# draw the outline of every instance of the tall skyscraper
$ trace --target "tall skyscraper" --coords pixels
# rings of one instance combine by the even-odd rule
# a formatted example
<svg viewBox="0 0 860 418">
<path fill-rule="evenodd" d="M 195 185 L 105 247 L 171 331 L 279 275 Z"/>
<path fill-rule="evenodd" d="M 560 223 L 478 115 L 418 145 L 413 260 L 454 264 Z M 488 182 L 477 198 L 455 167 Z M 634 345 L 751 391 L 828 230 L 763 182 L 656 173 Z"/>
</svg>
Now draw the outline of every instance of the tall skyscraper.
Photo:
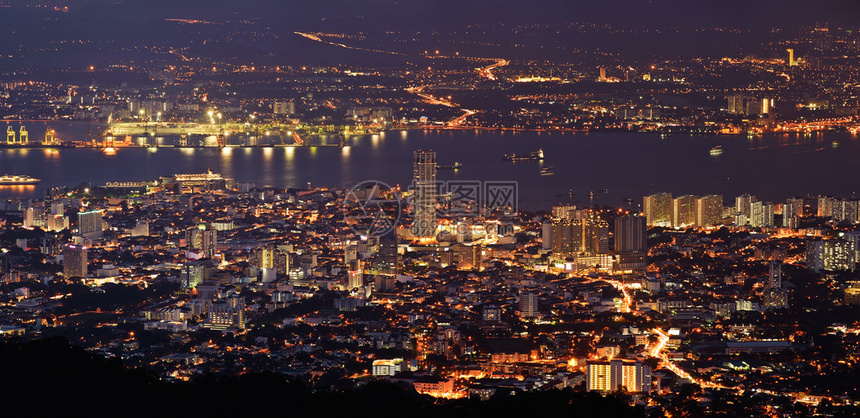
<svg viewBox="0 0 860 418">
<path fill-rule="evenodd" d="M 621 216 L 615 219 L 615 251 L 619 258 L 618 267 L 623 270 L 644 269 L 647 265 L 647 232 L 646 219 L 638 214 L 633 215 Z"/>
<path fill-rule="evenodd" d="M 413 153 L 413 185 L 414 189 L 413 204 L 413 211 L 414 221 L 412 231 L 415 236 L 421 238 L 431 238 L 435 236 L 436 228 L 436 206 L 437 200 L 436 171 L 437 167 L 435 151 L 428 151 L 418 150 Z"/>
<path fill-rule="evenodd" d="M 853 199 L 841 199 L 834 202 L 832 213 L 833 219 L 839 222 L 845 221 L 853 224 L 858 223 L 858 219 L 860 219 L 860 214 L 858 214 L 858 209 L 860 209 L 860 205 L 858 201 Z"/>
<path fill-rule="evenodd" d="M 806 246 L 806 259 L 807 267 L 815 271 L 828 270 L 834 271 L 839 270 L 855 270 L 856 254 L 853 241 L 840 239 L 827 239 L 825 240 L 817 240 L 807 241 Z"/>
<path fill-rule="evenodd" d="M 100 235 L 103 231 L 102 212 L 103 211 L 97 210 L 96 211 L 80 212 L 78 215 L 78 224 L 79 234 L 86 237 L 91 237 Z"/>
<path fill-rule="evenodd" d="M 591 360 L 586 363 L 586 370 L 587 390 L 591 391 L 610 392 L 621 389 L 626 392 L 632 392 L 649 393 L 651 388 L 651 367 L 638 361 L 617 359 L 610 360 Z"/>
<path fill-rule="evenodd" d="M 582 220 L 576 220 L 558 219 L 553 222 L 551 238 L 552 248 L 557 257 L 567 257 L 578 253 L 599 254 L 605 254 L 609 253 L 608 224 L 604 221 L 592 215 Z"/>
<path fill-rule="evenodd" d="M 88 262 L 87 255 L 87 247 L 72 245 L 67 245 L 63 251 L 63 266 L 65 278 L 77 277 L 84 278 L 87 276 L 87 266 Z"/>
<path fill-rule="evenodd" d="M 643 207 L 647 222 L 648 225 L 665 227 L 672 226 L 672 195 L 669 193 L 659 193 L 643 197 Z"/>
<path fill-rule="evenodd" d="M 393 274 L 397 272 L 399 260 L 397 235 L 395 231 L 390 231 L 390 232 L 378 238 L 378 252 L 377 256 L 378 262 L 378 269 L 382 272 Z"/>
<path fill-rule="evenodd" d="M 696 221 L 696 207 L 697 197 L 692 195 L 684 195 L 673 199 L 672 202 L 672 225 L 678 227 L 694 225 Z"/>
<path fill-rule="evenodd" d="M 723 206 L 723 197 L 720 195 L 709 195 L 698 198 L 696 204 L 696 225 L 703 227 L 712 227 L 718 224 L 722 218 Z"/>
</svg>

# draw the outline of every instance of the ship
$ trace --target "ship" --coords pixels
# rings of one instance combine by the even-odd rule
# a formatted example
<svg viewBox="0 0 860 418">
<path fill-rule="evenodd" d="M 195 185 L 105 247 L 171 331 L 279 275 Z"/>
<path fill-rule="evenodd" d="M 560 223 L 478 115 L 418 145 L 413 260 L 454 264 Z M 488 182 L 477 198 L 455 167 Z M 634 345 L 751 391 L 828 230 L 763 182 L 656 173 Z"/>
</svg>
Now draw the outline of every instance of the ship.
<svg viewBox="0 0 860 418">
<path fill-rule="evenodd" d="M 503 160 L 508 161 L 539 161 L 544 159 L 544 153 L 541 148 L 539 150 L 531 153 L 527 155 L 507 154 L 503 157 Z"/>
<path fill-rule="evenodd" d="M 709 153 L 713 156 L 718 156 L 722 154 L 723 152 L 722 146 L 719 145 L 715 147 L 710 149 Z"/>
<path fill-rule="evenodd" d="M 547 176 L 554 175 L 554 168 L 553 166 L 549 166 L 541 169 L 540 174 L 542 176 Z"/>
<path fill-rule="evenodd" d="M 453 164 L 449 165 L 437 165 L 437 169 L 444 169 L 457 170 L 461 168 L 462 168 L 463 164 L 459 162 L 454 162 Z"/>
<path fill-rule="evenodd" d="M 33 185 L 38 184 L 41 180 L 29 176 L 23 175 L 6 175 L 0 177 L 0 186 L 5 185 Z"/>
</svg>

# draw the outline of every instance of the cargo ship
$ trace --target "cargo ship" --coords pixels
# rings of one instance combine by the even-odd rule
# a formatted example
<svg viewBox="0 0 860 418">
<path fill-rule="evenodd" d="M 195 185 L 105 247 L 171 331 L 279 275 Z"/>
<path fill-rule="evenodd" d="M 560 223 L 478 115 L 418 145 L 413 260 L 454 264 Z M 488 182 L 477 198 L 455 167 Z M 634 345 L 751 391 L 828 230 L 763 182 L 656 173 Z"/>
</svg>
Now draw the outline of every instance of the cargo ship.
<svg viewBox="0 0 860 418">
<path fill-rule="evenodd" d="M 541 148 L 537 151 L 533 152 L 528 155 L 506 154 L 503 158 L 503 160 L 508 161 L 538 161 L 544 159 L 544 154 Z"/>
<path fill-rule="evenodd" d="M 29 176 L 23 175 L 6 175 L 0 177 L 0 186 L 7 185 L 34 185 L 38 184 L 41 180 Z"/>
</svg>

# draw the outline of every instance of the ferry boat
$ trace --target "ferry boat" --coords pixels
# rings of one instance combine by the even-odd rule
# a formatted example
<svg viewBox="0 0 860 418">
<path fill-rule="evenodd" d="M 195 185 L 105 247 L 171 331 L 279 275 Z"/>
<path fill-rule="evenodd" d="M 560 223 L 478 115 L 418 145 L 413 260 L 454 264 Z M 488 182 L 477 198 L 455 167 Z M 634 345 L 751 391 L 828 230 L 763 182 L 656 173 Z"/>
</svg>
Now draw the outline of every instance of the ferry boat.
<svg viewBox="0 0 860 418">
<path fill-rule="evenodd" d="M 541 169 L 540 175 L 543 176 L 547 176 L 554 175 L 554 168 L 553 166 L 549 166 Z"/>
<path fill-rule="evenodd" d="M 528 155 L 506 154 L 503 158 L 503 160 L 508 161 L 538 161 L 544 159 L 544 153 L 541 148 L 537 151 L 533 152 Z"/>
<path fill-rule="evenodd" d="M 711 156 L 718 156 L 722 154 L 723 152 L 722 146 L 720 145 L 717 146 L 713 148 L 709 150 L 711 151 L 709 152 Z"/>
<path fill-rule="evenodd" d="M 462 168 L 463 164 L 459 162 L 455 162 L 451 165 L 437 165 L 437 169 L 444 169 L 457 170 L 461 168 Z"/>
<path fill-rule="evenodd" d="M 29 176 L 23 175 L 7 175 L 0 177 L 0 185 L 33 185 L 38 184 L 41 180 Z"/>
</svg>

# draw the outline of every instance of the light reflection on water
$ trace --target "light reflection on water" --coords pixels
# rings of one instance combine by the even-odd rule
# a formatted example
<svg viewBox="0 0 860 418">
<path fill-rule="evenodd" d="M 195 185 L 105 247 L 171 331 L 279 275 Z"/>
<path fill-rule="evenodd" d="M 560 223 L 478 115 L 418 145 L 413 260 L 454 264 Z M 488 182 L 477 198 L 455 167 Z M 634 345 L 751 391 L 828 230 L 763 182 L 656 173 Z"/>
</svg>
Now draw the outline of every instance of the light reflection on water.
<svg viewBox="0 0 860 418">
<path fill-rule="evenodd" d="M 673 135 L 663 139 L 656 135 L 633 133 L 558 133 L 427 130 L 413 130 L 349 138 L 345 147 L 311 146 L 307 147 L 213 148 L 117 148 L 115 157 L 107 157 L 98 149 L 0 149 L 0 174 L 24 174 L 43 179 L 37 187 L 0 189 L 0 196 L 41 197 L 46 187 L 73 186 L 85 181 L 100 185 L 108 181 L 130 181 L 149 180 L 178 173 L 200 173 L 211 170 L 238 181 L 253 181 L 259 186 L 304 187 L 309 181 L 318 186 L 349 187 L 363 180 L 377 180 L 392 184 L 409 185 L 412 173 L 412 151 L 419 149 L 435 149 L 440 165 L 449 165 L 456 161 L 465 164 L 461 170 L 439 170 L 439 180 L 518 181 L 522 209 L 546 209 L 554 203 L 568 200 L 569 190 L 573 190 L 573 201 L 587 203 L 590 192 L 607 189 L 609 193 L 599 193 L 595 204 L 616 206 L 626 197 L 640 203 L 642 195 L 666 190 L 675 194 L 724 194 L 727 203 L 732 196 L 750 192 L 763 200 L 779 202 L 792 195 L 821 194 L 848 196 L 856 189 L 852 168 L 860 155 L 860 144 L 852 134 L 826 133 L 816 135 L 782 134 L 751 138 L 744 136 L 697 136 Z M 528 161 L 513 163 L 502 161 L 502 155 L 509 153 L 527 154 L 540 148 L 547 157 L 543 162 Z M 709 150 L 720 144 L 724 151 L 718 159 L 709 155 Z M 540 168 L 553 165 L 554 176 L 540 176 Z M 51 125 L 63 136 L 62 126 Z M 838 149 L 830 144 L 838 140 Z"/>
</svg>

